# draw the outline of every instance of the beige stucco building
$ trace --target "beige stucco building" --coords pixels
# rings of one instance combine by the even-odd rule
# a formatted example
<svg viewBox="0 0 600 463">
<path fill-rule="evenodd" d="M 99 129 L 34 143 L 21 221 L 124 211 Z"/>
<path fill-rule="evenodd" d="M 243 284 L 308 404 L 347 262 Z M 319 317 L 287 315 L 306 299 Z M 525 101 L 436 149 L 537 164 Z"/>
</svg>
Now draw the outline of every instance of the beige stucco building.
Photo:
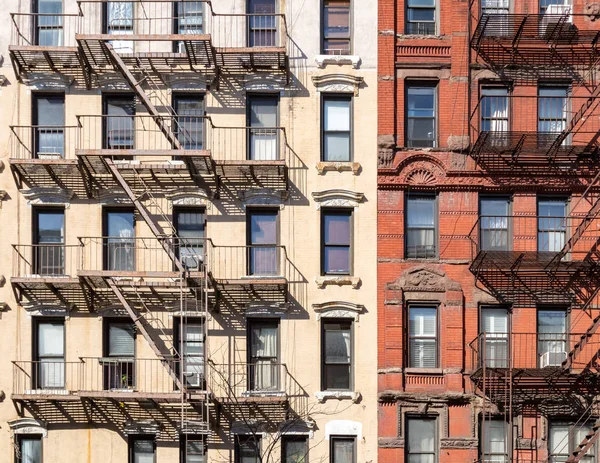
<svg viewBox="0 0 600 463">
<path fill-rule="evenodd" d="M 260 0 L 103 2 L 99 0 L 16 2 L 2 2 L 0 116 L 1 262 L 4 283 L 0 289 L 0 461 L 29 463 L 182 462 L 277 462 L 375 462 L 377 453 L 376 388 L 376 0 Z"/>
</svg>

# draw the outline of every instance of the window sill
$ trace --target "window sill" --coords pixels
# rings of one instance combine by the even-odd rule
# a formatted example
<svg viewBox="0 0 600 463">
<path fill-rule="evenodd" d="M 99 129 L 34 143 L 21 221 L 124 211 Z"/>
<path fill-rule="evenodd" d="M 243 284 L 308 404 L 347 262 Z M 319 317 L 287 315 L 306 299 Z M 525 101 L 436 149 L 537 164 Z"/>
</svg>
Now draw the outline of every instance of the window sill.
<svg viewBox="0 0 600 463">
<path fill-rule="evenodd" d="M 361 58 L 357 55 L 331 55 L 321 54 L 316 56 L 315 60 L 319 68 L 324 68 L 325 66 L 330 64 L 335 65 L 343 65 L 348 64 L 352 65 L 352 68 L 356 69 L 360 66 Z"/>
<path fill-rule="evenodd" d="M 361 280 L 359 277 L 355 277 L 342 275 L 327 275 L 325 276 L 315 277 L 315 281 L 319 289 L 321 289 L 328 285 L 343 286 L 347 285 L 351 285 L 353 289 L 357 289 L 361 285 Z"/>
<path fill-rule="evenodd" d="M 357 176 L 361 168 L 361 164 L 357 162 L 335 161 L 324 161 L 316 163 L 316 168 L 319 174 L 320 175 L 324 175 L 328 171 L 335 171 L 339 172 L 350 171 Z"/>
<path fill-rule="evenodd" d="M 405 371 L 406 374 L 417 374 L 421 375 L 425 374 L 434 375 L 442 375 L 443 373 L 443 369 L 441 368 L 406 368 Z"/>
<path fill-rule="evenodd" d="M 354 403 L 360 402 L 361 396 L 360 392 L 350 391 L 319 391 L 314 394 L 319 403 L 323 403 L 328 400 L 350 400 Z"/>
</svg>

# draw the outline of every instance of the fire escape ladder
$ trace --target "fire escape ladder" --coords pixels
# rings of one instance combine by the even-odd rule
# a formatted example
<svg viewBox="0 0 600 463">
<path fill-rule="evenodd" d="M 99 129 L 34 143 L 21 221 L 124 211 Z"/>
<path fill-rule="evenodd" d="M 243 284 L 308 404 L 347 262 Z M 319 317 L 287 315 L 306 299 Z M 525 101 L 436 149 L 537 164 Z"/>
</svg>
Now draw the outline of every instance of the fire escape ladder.
<svg viewBox="0 0 600 463">
<path fill-rule="evenodd" d="M 167 370 L 179 390 L 183 391 L 181 382 L 176 372 L 172 367 L 172 365 L 160 350 L 157 345 L 157 344 L 143 322 L 144 317 L 137 314 L 124 296 L 121 291 L 112 279 L 113 278 L 106 278 L 107 283 L 119 300 L 133 321 L 136 327 L 142 334 L 152 349 L 154 353 Z"/>
<path fill-rule="evenodd" d="M 569 457 L 566 461 L 566 463 L 575 463 L 579 462 L 594 445 L 600 436 L 600 418 L 594 424 L 590 432 L 585 435 L 583 439 L 575 450 Z"/>
<path fill-rule="evenodd" d="M 568 353 L 567 358 L 563 361 L 562 366 L 563 369 L 569 369 L 572 365 L 575 358 L 584 348 L 587 344 L 589 340 L 596 332 L 600 326 L 600 313 L 593 320 L 591 325 L 581 337 L 579 341 L 573 346 L 572 350 Z M 600 285 L 597 285 L 580 309 L 584 312 L 600 292 Z"/>
</svg>

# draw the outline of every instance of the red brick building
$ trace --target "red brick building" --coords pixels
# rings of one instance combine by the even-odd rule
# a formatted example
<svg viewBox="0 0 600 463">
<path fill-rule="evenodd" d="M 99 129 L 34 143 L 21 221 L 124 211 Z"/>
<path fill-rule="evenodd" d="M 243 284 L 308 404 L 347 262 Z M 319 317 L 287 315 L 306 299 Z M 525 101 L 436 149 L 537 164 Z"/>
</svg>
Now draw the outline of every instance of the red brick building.
<svg viewBox="0 0 600 463">
<path fill-rule="evenodd" d="M 379 0 L 379 47 L 378 306 L 379 462 L 483 462 L 600 461 L 598 359 L 600 348 L 598 291 L 600 287 L 599 155 L 600 105 L 600 7 L 588 1 L 520 0 Z"/>
</svg>

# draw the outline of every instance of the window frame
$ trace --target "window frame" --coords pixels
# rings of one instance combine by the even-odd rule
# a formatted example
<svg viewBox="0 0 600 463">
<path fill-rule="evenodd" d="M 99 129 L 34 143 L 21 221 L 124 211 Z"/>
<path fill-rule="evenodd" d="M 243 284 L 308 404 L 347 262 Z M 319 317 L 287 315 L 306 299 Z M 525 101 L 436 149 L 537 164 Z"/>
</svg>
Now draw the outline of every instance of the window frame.
<svg viewBox="0 0 600 463">
<path fill-rule="evenodd" d="M 258 455 L 256 457 L 256 463 L 258 463 L 260 459 L 260 454 L 262 447 L 262 438 L 256 434 L 235 434 L 234 445 L 234 463 L 241 463 L 241 448 L 243 444 L 249 441 L 253 441 L 256 445 L 255 446 Z M 240 441 L 243 439 L 243 443 Z"/>
<path fill-rule="evenodd" d="M 406 259 L 439 259 L 439 196 L 436 191 L 432 193 L 424 192 L 415 192 L 407 191 L 405 195 L 405 201 L 404 236 L 405 236 L 404 243 L 404 254 Z M 409 234 L 408 207 L 408 203 L 412 198 L 426 197 L 433 198 L 433 236 L 434 234 L 433 245 L 434 249 L 433 256 L 429 256 L 425 255 L 425 257 L 419 255 L 409 256 L 409 247 L 408 238 Z M 417 230 L 424 230 L 422 227 Z"/>
<path fill-rule="evenodd" d="M 355 387 L 354 375 L 355 369 L 355 320 L 351 318 L 338 318 L 322 317 L 320 329 L 321 331 L 321 354 L 320 358 L 321 366 L 321 391 L 354 391 Z M 348 365 L 349 369 L 349 381 L 348 388 L 337 388 L 335 389 L 327 387 L 327 365 L 329 365 L 326 361 L 326 323 L 349 323 L 350 343 L 350 361 Z M 331 364 L 332 365 L 347 365 L 341 363 Z"/>
<path fill-rule="evenodd" d="M 536 229 L 536 239 L 538 252 L 558 252 L 556 251 L 542 251 L 540 248 L 540 233 L 548 233 L 560 231 L 561 230 L 544 229 L 540 229 L 540 221 L 543 216 L 540 213 L 540 203 L 560 202 L 564 203 L 564 216 L 565 220 L 564 225 L 564 243 L 566 244 L 569 238 L 569 215 L 570 197 L 566 196 L 557 196 L 545 195 L 536 197 L 536 214 L 537 218 Z"/>
<path fill-rule="evenodd" d="M 281 319 L 277 317 L 268 318 L 260 317 L 248 317 L 246 325 L 246 366 L 247 370 L 246 387 L 247 391 L 251 392 L 255 391 L 260 392 L 259 390 L 255 389 L 254 378 L 252 374 L 250 374 L 250 365 L 253 365 L 252 348 L 252 329 L 258 325 L 276 327 L 277 344 L 276 349 L 276 365 L 282 365 L 281 334 Z M 276 382 L 277 389 L 281 389 L 282 383 L 281 373 L 279 371 L 279 367 L 275 369 L 277 377 L 275 380 Z"/>
<path fill-rule="evenodd" d="M 503 419 L 499 417 L 495 418 L 487 419 L 489 420 L 481 419 L 480 420 L 479 428 L 480 432 L 480 436 L 479 455 L 481 463 L 494 463 L 499 460 L 490 459 L 486 459 L 486 456 L 491 457 L 498 455 L 502 455 L 504 458 L 503 463 L 508 463 L 512 454 L 514 450 L 513 442 L 510 441 L 510 436 L 508 432 L 508 423 Z M 485 440 L 485 436 L 483 432 L 486 421 L 487 423 L 494 422 L 500 422 L 504 423 L 505 427 L 505 445 L 506 453 L 502 454 L 495 453 L 491 453 L 485 454 L 484 452 L 486 445 Z"/>
<path fill-rule="evenodd" d="M 134 463 L 135 459 L 134 460 L 135 455 L 134 442 L 139 441 L 151 441 L 153 445 L 153 459 L 154 463 L 156 463 L 157 459 L 156 450 L 157 450 L 156 439 L 154 435 L 141 434 L 137 435 L 130 435 L 128 438 L 128 463 Z"/>
<path fill-rule="evenodd" d="M 536 308 L 536 354 L 538 361 L 538 367 L 542 369 L 541 362 L 541 355 L 542 353 L 540 347 L 543 342 L 563 342 L 563 347 L 565 348 L 565 352 L 568 352 L 569 346 L 569 340 L 571 329 L 571 324 L 570 326 L 571 319 L 570 315 L 571 313 L 568 306 L 564 306 L 558 305 L 554 306 L 550 305 L 542 305 L 537 307 Z M 560 312 L 564 314 L 565 325 L 565 329 L 564 333 L 540 333 L 539 327 L 540 327 L 540 312 L 553 312 L 557 313 Z M 544 340 L 539 338 L 545 334 L 554 334 L 557 338 L 562 334 L 564 337 L 563 341 L 556 339 Z"/>
<path fill-rule="evenodd" d="M 506 92 L 505 96 L 507 101 L 506 106 L 506 131 L 512 131 L 513 113 L 513 104 L 511 88 L 505 85 L 495 84 L 494 83 L 488 84 L 483 83 L 483 84 L 479 86 L 479 101 L 480 103 L 478 112 L 479 112 L 478 122 L 479 134 L 483 131 L 483 123 L 484 119 L 482 110 L 483 107 L 481 103 L 484 98 L 498 98 L 502 95 L 485 94 L 486 91 L 501 90 L 505 90 Z M 490 121 L 495 120 L 504 120 L 501 118 L 495 118 L 490 117 L 485 119 Z M 505 131 L 496 131 L 488 130 L 489 133 L 501 133 Z"/>
<path fill-rule="evenodd" d="M 570 434 L 574 429 L 575 426 L 582 427 L 577 420 L 565 418 L 567 419 L 548 417 L 547 436 L 547 447 L 548 461 L 557 463 L 564 460 L 556 460 L 555 457 L 561 458 L 568 457 L 575 451 L 579 443 L 580 442 L 576 442 L 575 436 L 571 436 Z M 554 454 L 550 446 L 551 444 L 551 429 L 556 426 L 568 427 L 569 439 L 568 437 L 567 453 Z M 593 447 L 594 449 L 591 456 L 593 459 L 593 463 L 597 463 L 600 452 L 600 446 L 596 442 Z M 593 421 L 589 421 L 584 424 L 591 429 L 595 425 Z M 582 457 L 582 462 L 588 454 L 587 454 Z"/>
<path fill-rule="evenodd" d="M 352 208 L 321 208 L 321 212 L 320 216 L 321 222 L 320 238 L 321 248 L 321 275 L 324 276 L 332 275 L 343 276 L 352 276 L 354 273 L 354 223 L 354 212 Z M 349 245 L 333 244 L 329 245 L 325 243 L 325 215 L 340 216 L 349 216 Z M 348 261 L 348 272 L 327 272 L 325 266 L 325 251 L 327 247 L 344 248 L 348 248 L 348 252 L 349 256 Z"/>
<path fill-rule="evenodd" d="M 434 0 L 434 7 L 420 6 L 409 6 L 409 1 L 405 1 L 405 16 L 404 33 L 407 35 L 430 36 L 439 36 L 439 19 L 438 15 L 439 9 L 439 0 Z M 432 34 L 426 33 L 410 32 L 409 27 L 410 24 L 419 23 L 424 21 L 409 21 L 409 10 L 411 9 L 421 10 L 422 9 L 429 10 L 433 9 L 434 13 L 434 19 L 432 22 L 426 21 L 434 25 L 434 30 Z"/>
<path fill-rule="evenodd" d="M 181 326 L 187 324 L 200 325 L 202 329 L 203 340 L 201 341 L 203 345 L 203 350 L 202 354 L 203 358 L 203 363 L 204 377 L 202 383 L 196 386 L 195 385 L 191 385 L 184 379 L 187 389 L 204 390 L 206 383 L 206 331 L 207 327 L 203 324 L 206 322 L 203 317 L 196 317 L 190 316 L 186 317 L 184 322 L 182 315 L 174 315 L 172 325 L 174 346 L 175 352 L 179 360 L 175 365 L 176 374 L 179 376 L 181 372 L 181 368 L 186 366 L 185 361 L 187 356 L 183 354 L 187 351 L 183 348 L 183 344 L 191 341 L 181 339 Z"/>
<path fill-rule="evenodd" d="M 437 463 L 439 460 L 440 447 L 439 442 L 439 425 L 438 416 L 431 415 L 407 414 L 405 416 L 405 455 L 405 461 L 408 463 L 410 455 L 433 455 L 433 463 Z M 426 453 L 420 453 L 410 452 L 409 448 L 410 424 L 411 421 L 432 421 L 434 424 L 434 433 L 433 437 L 434 441 L 434 448 L 433 453 L 428 452 Z"/>
<path fill-rule="evenodd" d="M 62 317 L 51 317 L 37 316 L 33 318 L 32 329 L 32 360 L 37 363 L 37 367 L 32 372 L 34 375 L 33 379 L 36 389 L 64 389 L 66 386 L 66 371 L 63 371 L 63 386 L 59 387 L 43 388 L 40 382 L 41 370 L 41 359 L 62 359 L 66 367 L 66 343 L 67 339 L 66 320 Z M 39 356 L 39 325 L 48 323 L 62 324 L 63 334 L 63 356 Z"/>
<path fill-rule="evenodd" d="M 40 130 L 39 125 L 40 113 L 38 103 L 40 99 L 48 98 L 53 99 L 61 99 L 63 107 L 63 117 L 62 124 L 56 124 L 55 127 L 63 127 L 62 132 L 57 128 L 55 133 L 62 133 L 62 145 L 63 152 L 62 159 L 66 159 L 67 155 L 66 151 L 67 149 L 65 137 L 66 124 L 65 120 L 66 116 L 66 100 L 64 92 L 48 91 L 35 91 L 31 93 L 31 112 L 32 132 L 33 140 L 30 148 L 32 151 L 32 157 L 35 159 L 39 159 L 40 149 Z M 34 5 L 39 2 L 34 1 Z"/>
<path fill-rule="evenodd" d="M 171 98 L 171 103 L 172 107 L 175 111 L 175 115 L 173 117 L 173 129 L 175 135 L 177 136 L 179 132 L 178 131 L 180 117 L 185 118 L 185 117 L 201 119 L 206 116 L 206 92 L 177 91 L 172 93 Z M 186 115 L 180 116 L 179 113 L 178 103 L 181 101 L 188 99 L 188 100 L 195 99 L 201 101 L 201 114 L 197 115 Z M 202 149 L 207 149 L 206 142 L 206 125 L 204 119 L 201 126 L 202 134 L 201 141 L 202 145 Z M 183 2 L 174 2 L 174 8 L 177 8 L 177 4 L 181 3 Z M 192 148 L 183 148 L 186 149 L 200 149 L 196 146 Z M 174 46 L 177 46 L 179 42 L 174 41 Z M 181 140 L 180 143 L 185 146 Z M 175 157 L 176 161 L 179 157 Z"/>
<path fill-rule="evenodd" d="M 36 205 L 32 207 L 32 215 L 31 234 L 32 244 L 35 246 L 32 250 L 32 256 L 33 270 L 35 274 L 39 274 L 43 267 L 43 259 L 41 253 L 41 246 L 54 244 L 63 247 L 59 248 L 59 254 L 62 259 L 62 275 L 67 272 L 66 246 L 67 238 L 67 221 L 66 208 L 61 206 L 38 206 Z M 39 218 L 40 214 L 62 215 L 63 224 L 62 237 L 62 243 L 40 243 L 40 222 Z"/>
<path fill-rule="evenodd" d="M 286 459 L 285 460 L 286 454 L 286 446 L 289 441 L 297 441 L 301 440 L 305 443 L 304 463 L 309 463 L 309 450 L 308 435 L 302 434 L 293 435 L 287 434 L 283 434 L 281 442 L 281 463 L 288 463 Z"/>
<path fill-rule="evenodd" d="M 281 232 L 280 225 L 280 211 L 278 208 L 268 207 L 260 207 L 247 207 L 245 216 L 246 226 L 246 274 L 249 276 L 256 275 L 253 258 L 254 254 L 252 250 L 264 245 L 267 250 L 270 246 L 275 248 L 275 254 L 277 269 L 277 273 L 281 273 L 280 262 L 280 237 Z M 252 216 L 255 215 L 270 215 L 274 214 L 276 217 L 275 231 L 276 235 L 275 244 L 270 244 L 258 245 L 252 243 Z"/>
<path fill-rule="evenodd" d="M 502 359 L 493 358 L 495 359 L 487 358 L 487 353 L 485 359 L 479 354 L 478 364 L 479 368 L 484 366 L 484 359 L 487 368 L 506 368 L 512 351 L 511 332 L 512 334 L 512 313 L 509 306 L 504 305 L 480 304 L 478 310 L 478 333 L 480 337 L 478 348 L 480 353 L 486 349 L 486 342 L 492 342 L 483 338 L 483 334 L 494 334 L 489 339 L 493 339 L 498 341 L 497 344 L 503 341 L 506 346 L 506 358 L 505 362 L 501 362 Z M 506 332 L 486 332 L 485 327 L 485 321 L 484 312 L 492 310 L 501 310 L 506 313 Z"/>
<path fill-rule="evenodd" d="M 179 440 L 179 459 L 180 463 L 187 463 L 186 457 L 187 455 L 187 445 L 188 441 L 197 442 L 202 443 L 203 451 L 203 456 L 207 457 L 207 441 L 203 435 L 185 434 L 181 434 Z M 206 457 L 204 461 L 207 461 Z"/>
<path fill-rule="evenodd" d="M 415 149 L 420 149 L 435 148 L 439 147 L 439 80 L 426 79 L 422 80 L 404 80 L 404 144 L 406 148 Z M 409 117 L 409 88 L 433 88 L 434 92 L 434 96 L 433 117 Z M 409 121 L 415 119 L 420 119 L 433 120 L 433 129 L 434 137 L 432 146 L 411 146 L 409 138 Z M 428 141 L 426 140 L 415 140 L 418 141 Z"/>
<path fill-rule="evenodd" d="M 18 434 L 17 437 L 18 446 L 16 446 L 14 454 L 15 459 L 15 463 L 23 463 L 22 452 L 22 442 L 25 440 L 35 440 L 39 441 L 40 445 L 40 456 L 41 458 L 39 463 L 44 463 L 44 457 L 43 434 Z"/>
<path fill-rule="evenodd" d="M 133 149 L 136 149 L 136 120 L 135 118 L 137 114 L 137 99 L 135 93 L 127 92 L 118 93 L 108 92 L 104 92 L 101 94 L 102 104 L 102 148 L 105 149 L 109 149 L 108 130 L 108 119 L 110 116 L 108 113 L 108 109 L 110 100 L 127 101 L 132 101 L 133 114 L 128 117 L 132 117 L 132 137 Z M 135 159 L 135 156 L 113 156 L 114 159 Z M 108 2 L 104 2 L 103 5 L 108 5 Z"/>
<path fill-rule="evenodd" d="M 503 217 L 501 216 L 482 216 L 481 212 L 482 210 L 482 201 L 488 199 L 507 199 L 507 225 L 506 229 L 507 233 L 507 249 L 500 252 L 505 252 L 512 251 L 514 238 L 513 235 L 513 218 L 512 214 L 513 210 L 513 195 L 504 195 L 480 194 L 478 198 L 478 219 L 479 223 L 478 232 L 478 244 L 480 250 L 485 250 L 482 241 L 482 230 L 481 217 Z M 500 230 L 500 228 L 494 228 L 494 230 Z"/>
<path fill-rule="evenodd" d="M 320 111 L 320 139 L 321 151 L 320 158 L 321 162 L 353 162 L 354 158 L 354 98 L 352 94 L 344 93 L 337 93 L 321 92 Z M 325 105 L 326 101 L 349 101 L 349 131 L 325 131 Z M 349 139 L 349 145 L 348 160 L 329 160 L 325 159 L 325 134 L 343 134 L 348 133 Z"/>
<path fill-rule="evenodd" d="M 136 258 L 137 236 L 138 232 L 137 227 L 137 216 L 135 207 L 125 206 L 107 206 L 102 208 L 102 241 L 103 249 L 102 253 L 103 257 L 102 265 L 104 270 L 110 270 L 109 260 L 110 252 L 110 243 L 112 243 L 111 238 L 119 238 L 110 236 L 108 230 L 109 226 L 109 222 L 108 218 L 111 213 L 132 213 L 133 236 L 131 238 L 133 245 L 133 250 L 132 263 L 135 271 L 137 264 Z"/>
<path fill-rule="evenodd" d="M 251 125 L 252 117 L 252 101 L 259 99 L 276 101 L 276 123 L 275 127 L 262 127 L 264 129 L 274 128 L 276 140 L 275 146 L 276 152 L 276 159 L 279 161 L 283 153 L 280 144 L 279 129 L 281 126 L 281 96 L 277 93 L 264 92 L 264 93 L 257 92 L 255 93 L 247 93 L 246 98 L 246 109 L 245 107 L 246 117 L 245 123 L 246 129 L 246 160 L 251 160 L 253 129 L 261 129 L 261 127 L 253 126 Z"/>
<path fill-rule="evenodd" d="M 173 206 L 172 211 L 172 220 L 175 234 L 177 238 L 179 238 L 175 244 L 176 258 L 181 259 L 180 249 L 181 250 L 180 240 L 186 239 L 180 237 L 179 224 L 179 213 L 192 213 L 201 214 L 203 218 L 203 238 L 190 238 L 193 239 L 199 239 L 202 241 L 203 255 L 203 260 L 200 264 L 206 262 L 206 251 L 207 229 L 207 210 L 205 206 Z M 173 264 L 174 271 L 177 271 L 176 265 Z"/>
<path fill-rule="evenodd" d="M 357 449 L 356 436 L 346 435 L 332 435 L 329 440 L 330 440 L 329 450 L 331 463 L 340 463 L 335 461 L 334 456 L 334 446 L 335 442 L 340 441 L 352 441 L 353 445 L 353 452 L 352 459 L 353 459 L 352 463 L 357 463 Z"/>
<path fill-rule="evenodd" d="M 440 318 L 440 307 L 439 302 L 426 303 L 422 302 L 416 303 L 409 302 L 407 305 L 406 318 L 406 336 L 407 342 L 406 357 L 406 364 L 409 369 L 420 370 L 439 369 L 441 364 L 441 333 L 440 326 L 441 322 Z M 434 338 L 427 336 L 412 336 L 410 332 L 410 313 L 412 309 L 420 309 L 435 309 L 436 315 L 435 325 L 436 329 L 436 334 Z M 411 363 L 411 339 L 435 339 L 435 348 L 436 358 L 434 367 L 427 367 L 413 366 Z"/>
<path fill-rule="evenodd" d="M 320 48 L 321 54 L 329 56 L 343 56 L 352 55 L 353 51 L 353 4 L 353 0 L 321 0 L 321 34 Z M 336 53 L 330 54 L 325 47 L 325 44 L 327 40 L 326 33 L 325 24 L 327 4 L 330 3 L 338 3 L 347 2 L 349 11 L 348 16 L 349 26 L 348 40 L 348 49 L 347 53 Z"/>
</svg>

